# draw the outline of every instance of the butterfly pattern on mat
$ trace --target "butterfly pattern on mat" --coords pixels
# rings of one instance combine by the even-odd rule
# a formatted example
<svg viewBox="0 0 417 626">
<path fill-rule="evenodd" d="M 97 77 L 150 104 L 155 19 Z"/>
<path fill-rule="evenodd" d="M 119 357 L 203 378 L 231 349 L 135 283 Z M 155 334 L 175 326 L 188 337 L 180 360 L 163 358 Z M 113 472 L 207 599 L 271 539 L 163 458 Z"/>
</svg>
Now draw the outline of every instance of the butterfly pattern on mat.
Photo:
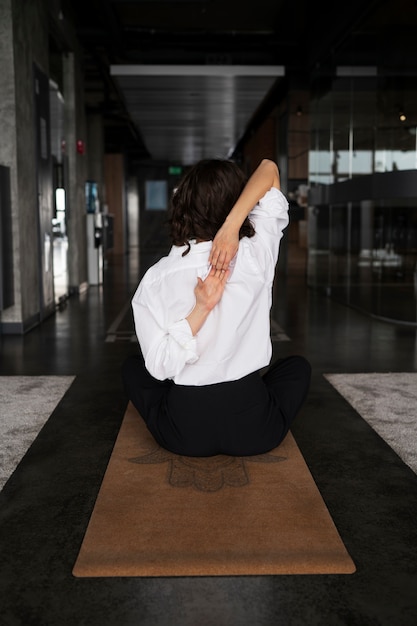
<svg viewBox="0 0 417 626">
<path fill-rule="evenodd" d="M 129 459 L 130 462 L 141 464 L 152 464 L 169 463 L 168 482 L 172 487 L 192 487 L 200 491 L 209 492 L 215 492 L 227 486 L 232 487 L 243 487 L 249 484 L 250 480 L 247 465 L 251 463 L 276 463 L 286 461 L 288 457 L 280 456 L 275 456 L 269 453 L 244 457 L 235 457 L 224 455 L 218 455 L 210 457 L 192 457 L 177 455 L 159 447 L 155 450 L 145 455 Z"/>
</svg>

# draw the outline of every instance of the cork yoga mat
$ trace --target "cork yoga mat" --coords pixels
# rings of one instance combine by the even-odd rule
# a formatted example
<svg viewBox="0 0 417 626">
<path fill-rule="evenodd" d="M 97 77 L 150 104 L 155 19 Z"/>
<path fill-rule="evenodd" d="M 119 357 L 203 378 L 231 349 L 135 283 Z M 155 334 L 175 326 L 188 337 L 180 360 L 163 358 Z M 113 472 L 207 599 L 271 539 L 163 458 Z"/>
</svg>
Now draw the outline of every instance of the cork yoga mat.
<svg viewBox="0 0 417 626">
<path fill-rule="evenodd" d="M 133 406 L 129 403 L 73 571 L 75 577 L 122 577 L 305 574 L 352 574 L 355 566 L 343 543 L 326 506 L 291 433 L 279 447 L 267 454 L 249 457 L 218 456 L 206 458 L 181 457 L 166 451 L 157 445 Z"/>
</svg>

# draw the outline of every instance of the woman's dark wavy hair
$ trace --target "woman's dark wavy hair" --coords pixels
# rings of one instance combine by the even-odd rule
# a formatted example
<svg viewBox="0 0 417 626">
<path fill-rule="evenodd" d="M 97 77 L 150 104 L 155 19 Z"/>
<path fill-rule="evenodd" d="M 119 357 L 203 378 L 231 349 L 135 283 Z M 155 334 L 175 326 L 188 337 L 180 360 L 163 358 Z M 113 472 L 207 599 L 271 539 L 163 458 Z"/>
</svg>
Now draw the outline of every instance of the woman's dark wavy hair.
<svg viewBox="0 0 417 626">
<path fill-rule="evenodd" d="M 171 199 L 169 223 L 171 238 L 174 245 L 179 246 L 188 245 L 188 249 L 184 251 L 183 256 L 189 252 L 190 248 L 189 239 L 212 240 L 224 222 L 246 184 L 247 180 L 241 168 L 231 160 L 215 159 L 204 159 L 195 164 L 184 176 L 181 180 Z M 251 237 L 255 234 L 255 230 L 247 217 L 239 230 L 239 239 L 245 236 Z"/>
</svg>

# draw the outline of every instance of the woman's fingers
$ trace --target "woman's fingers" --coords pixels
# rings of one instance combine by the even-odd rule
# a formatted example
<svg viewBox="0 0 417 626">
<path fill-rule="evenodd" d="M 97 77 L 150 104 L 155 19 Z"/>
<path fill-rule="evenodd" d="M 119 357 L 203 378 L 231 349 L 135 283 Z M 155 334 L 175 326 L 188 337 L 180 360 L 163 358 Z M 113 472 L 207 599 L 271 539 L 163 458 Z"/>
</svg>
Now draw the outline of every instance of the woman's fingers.
<svg viewBox="0 0 417 626">
<path fill-rule="evenodd" d="M 230 262 L 237 252 L 239 245 L 239 233 L 235 227 L 231 228 L 226 224 L 224 224 L 219 230 L 213 240 L 212 246 L 209 257 L 209 262 L 218 269 L 227 269 Z"/>
<path fill-rule="evenodd" d="M 221 251 L 213 250 L 212 251 L 210 255 L 209 261 L 211 265 L 217 268 L 221 268 L 223 265 L 224 260 Z"/>
<path fill-rule="evenodd" d="M 215 291 L 220 288 L 223 292 L 229 274 L 229 270 L 217 269 L 216 267 L 212 266 L 209 274 L 204 282 L 208 292 L 213 290 Z"/>
<path fill-rule="evenodd" d="M 212 267 L 208 275 L 203 282 L 199 277 L 195 289 L 196 302 L 210 310 L 221 300 L 226 284 L 228 276 L 230 272 L 227 270 L 222 270 Z"/>
<path fill-rule="evenodd" d="M 236 254 L 238 250 L 238 245 L 232 244 L 227 247 L 219 250 L 215 247 L 213 247 L 209 257 L 209 263 L 218 269 L 228 269 L 230 262 Z"/>
<path fill-rule="evenodd" d="M 220 269 L 226 270 L 228 267 L 230 259 L 228 257 L 227 253 L 215 252 L 210 256 L 209 261 L 214 268 L 222 270 Z"/>
<path fill-rule="evenodd" d="M 229 271 L 225 269 L 221 269 L 213 265 L 210 271 L 209 275 L 213 276 L 218 279 L 222 280 L 226 279 L 229 273 Z"/>
<path fill-rule="evenodd" d="M 229 273 L 229 270 L 225 269 L 221 269 L 220 272 L 220 278 L 223 282 L 224 281 L 226 280 Z"/>
<path fill-rule="evenodd" d="M 211 249 L 209 257 L 209 262 L 214 266 L 219 269 L 227 269 L 230 261 L 236 251 L 235 248 L 236 246 L 229 243 L 222 245 L 217 244 L 214 242 Z"/>
</svg>

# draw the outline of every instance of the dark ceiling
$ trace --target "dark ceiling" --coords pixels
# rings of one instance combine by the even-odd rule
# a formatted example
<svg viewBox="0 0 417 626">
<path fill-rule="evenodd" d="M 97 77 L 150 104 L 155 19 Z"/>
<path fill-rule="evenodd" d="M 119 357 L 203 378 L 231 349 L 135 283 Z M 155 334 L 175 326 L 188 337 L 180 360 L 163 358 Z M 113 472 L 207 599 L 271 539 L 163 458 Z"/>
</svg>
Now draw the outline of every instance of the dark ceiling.
<svg viewBox="0 0 417 626">
<path fill-rule="evenodd" d="M 400 37 L 391 20 L 403 9 L 409 12 L 399 20 L 403 25 L 410 19 L 415 31 L 416 17 L 415 0 L 352 0 L 342 3 L 305 0 L 256 0 L 249 2 L 234 0 L 129 0 L 72 0 L 68 5 L 83 52 L 87 111 L 103 113 L 105 121 L 107 150 L 124 150 L 138 157 L 187 163 L 206 156 L 225 156 L 232 153 L 242 136 L 267 104 L 272 94 L 274 98 L 290 84 L 297 89 L 305 87 L 317 63 L 337 52 L 342 63 L 367 65 L 374 62 L 375 47 L 380 46 L 385 35 Z"/>
</svg>

